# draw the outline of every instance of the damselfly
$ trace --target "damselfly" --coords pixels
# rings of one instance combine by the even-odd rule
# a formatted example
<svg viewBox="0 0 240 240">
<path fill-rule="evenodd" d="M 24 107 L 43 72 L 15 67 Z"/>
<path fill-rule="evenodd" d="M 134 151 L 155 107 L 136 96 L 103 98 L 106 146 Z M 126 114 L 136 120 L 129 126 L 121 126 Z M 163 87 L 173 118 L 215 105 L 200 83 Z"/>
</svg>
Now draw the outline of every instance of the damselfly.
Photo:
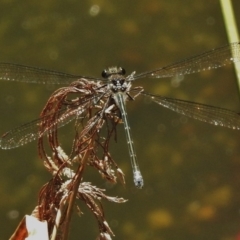
<svg viewBox="0 0 240 240">
<path fill-rule="evenodd" d="M 0 63 L 0 80 L 25 82 L 32 83 L 59 84 L 69 84 L 74 81 L 84 81 L 91 82 L 95 92 L 95 96 L 86 99 L 86 101 L 94 105 L 102 99 L 109 99 L 120 111 L 126 135 L 133 172 L 134 183 L 138 188 L 143 188 L 143 178 L 140 171 L 130 129 L 125 105 L 127 100 L 132 100 L 139 95 L 142 95 L 149 98 L 154 102 L 162 106 L 189 117 L 215 125 L 226 127 L 233 129 L 240 129 L 240 117 L 238 113 L 225 109 L 197 103 L 146 93 L 142 87 L 132 87 L 132 82 L 141 78 L 159 78 L 179 76 L 221 67 L 227 64 L 240 61 L 240 43 L 237 42 L 218 48 L 212 50 L 169 65 L 164 67 L 138 74 L 132 73 L 125 77 L 125 70 L 120 67 L 110 67 L 102 72 L 102 78 L 89 77 L 74 75 L 38 68 L 7 63 Z M 39 132 L 39 125 L 43 119 L 41 118 L 16 128 L 4 134 L 0 140 L 0 147 L 3 149 L 10 149 L 24 144 L 30 142 L 51 131 L 51 125 L 45 131 Z M 81 107 L 79 108 L 66 108 L 67 114 L 60 114 L 58 120 L 54 123 L 54 127 L 60 127 L 64 125 L 82 114 L 85 110 Z M 103 107 L 104 111 L 98 118 L 111 111 L 111 107 L 107 106 Z M 97 121 L 93 120 L 88 127 L 89 130 Z M 79 86 L 79 92 L 82 91 Z"/>
</svg>

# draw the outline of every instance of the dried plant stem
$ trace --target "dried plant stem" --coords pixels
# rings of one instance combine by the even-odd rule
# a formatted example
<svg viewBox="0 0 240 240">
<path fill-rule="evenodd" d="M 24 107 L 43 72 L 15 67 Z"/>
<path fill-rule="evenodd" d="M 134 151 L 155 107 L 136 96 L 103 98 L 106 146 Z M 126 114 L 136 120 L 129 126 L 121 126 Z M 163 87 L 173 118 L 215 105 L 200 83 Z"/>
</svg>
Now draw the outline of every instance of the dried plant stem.
<svg viewBox="0 0 240 240">
<path fill-rule="evenodd" d="M 63 199 L 61 200 L 59 209 L 57 215 L 56 214 L 55 224 L 53 228 L 52 233 L 51 240 L 55 240 L 57 236 L 57 232 L 59 227 L 62 215 L 62 211 L 64 207 L 64 206 L 66 203 L 66 197 L 63 197 L 65 198 L 61 198 Z"/>
<path fill-rule="evenodd" d="M 229 42 L 237 42 L 240 40 L 236 20 L 234 13 L 234 11 L 231 0 L 220 0 L 224 21 L 228 38 Z M 239 93 L 240 91 L 240 64 L 236 62 L 235 64 L 234 62 L 235 71 L 238 83 Z"/>
<path fill-rule="evenodd" d="M 83 157 L 81 162 L 82 162 L 78 169 L 76 176 L 71 194 L 69 200 L 69 204 L 68 204 L 66 217 L 65 224 L 62 237 L 63 240 L 67 240 L 68 238 L 69 229 L 72 213 L 73 208 L 76 198 L 76 197 L 80 183 L 84 169 L 88 159 L 90 151 L 90 149 L 87 149 Z"/>
</svg>

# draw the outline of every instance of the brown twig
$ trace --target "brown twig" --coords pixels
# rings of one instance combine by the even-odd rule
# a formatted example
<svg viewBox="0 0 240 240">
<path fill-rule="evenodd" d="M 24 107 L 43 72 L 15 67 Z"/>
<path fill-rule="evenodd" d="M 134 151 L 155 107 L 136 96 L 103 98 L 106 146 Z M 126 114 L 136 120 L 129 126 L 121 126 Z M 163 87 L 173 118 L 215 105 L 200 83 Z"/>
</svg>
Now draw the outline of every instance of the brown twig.
<svg viewBox="0 0 240 240">
<path fill-rule="evenodd" d="M 72 190 L 71 194 L 70 192 L 69 203 L 67 208 L 67 212 L 65 221 L 65 225 L 62 238 L 63 240 L 67 240 L 68 236 L 70 223 L 73 209 L 74 203 L 76 199 L 76 197 L 82 176 L 84 170 L 91 150 L 87 149 L 82 159 L 82 164 L 79 166 L 74 183 Z"/>
</svg>

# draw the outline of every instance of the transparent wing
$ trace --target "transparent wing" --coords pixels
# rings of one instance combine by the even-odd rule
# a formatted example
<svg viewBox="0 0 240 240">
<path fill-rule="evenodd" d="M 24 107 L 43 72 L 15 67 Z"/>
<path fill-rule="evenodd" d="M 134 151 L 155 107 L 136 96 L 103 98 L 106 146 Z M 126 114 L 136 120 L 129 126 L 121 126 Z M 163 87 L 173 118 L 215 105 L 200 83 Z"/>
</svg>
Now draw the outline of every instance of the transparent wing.
<svg viewBox="0 0 240 240">
<path fill-rule="evenodd" d="M 239 130 L 240 128 L 240 117 L 239 113 L 225 109 L 212 106 L 198 103 L 181 100 L 178 99 L 168 98 L 143 92 L 142 94 L 145 96 L 150 97 L 153 101 L 162 106 L 181 114 L 195 119 L 215 125 Z"/>
<path fill-rule="evenodd" d="M 6 63 L 0 63 L 0 80 L 9 81 L 15 81 L 31 83 L 53 84 L 68 84 L 79 79 L 83 78 L 89 80 L 96 81 L 100 81 L 98 80 L 104 81 L 101 79 L 88 77 L 73 75 L 65 73 L 34 67 L 25 66 L 16 64 Z"/>
<path fill-rule="evenodd" d="M 58 119 L 50 125 L 43 130 L 45 131 L 40 131 L 40 129 L 41 123 L 45 122 L 50 116 L 45 116 L 41 118 L 37 119 L 13 129 L 3 135 L 0 139 L 0 147 L 3 149 L 9 149 L 18 147 L 26 144 L 35 140 L 40 137 L 41 137 L 46 134 L 52 130 L 57 126 L 58 128 L 63 126 L 69 123 L 77 117 L 81 115 L 85 110 L 84 108 L 80 107 L 73 109 L 64 109 L 60 110 L 60 115 Z"/>
<path fill-rule="evenodd" d="M 237 43 L 232 43 L 228 45 L 218 48 L 212 50 L 196 56 L 191 57 L 186 59 L 161 68 L 155 70 L 142 73 L 133 77 L 133 79 L 144 78 L 142 77 L 157 78 L 170 77 L 178 75 L 184 75 L 193 73 L 212 69 L 221 67 L 227 64 L 240 61 L 240 42 L 235 42 Z"/>
</svg>

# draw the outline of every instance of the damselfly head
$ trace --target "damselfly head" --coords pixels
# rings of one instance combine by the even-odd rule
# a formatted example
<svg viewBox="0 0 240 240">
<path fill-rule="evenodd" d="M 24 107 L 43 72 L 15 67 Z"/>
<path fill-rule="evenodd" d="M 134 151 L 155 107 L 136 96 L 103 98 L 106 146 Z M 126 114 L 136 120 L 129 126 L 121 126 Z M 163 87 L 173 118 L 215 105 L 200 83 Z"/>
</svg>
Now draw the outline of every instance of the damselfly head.
<svg viewBox="0 0 240 240">
<path fill-rule="evenodd" d="M 102 76 L 104 78 L 108 78 L 112 75 L 118 74 L 119 75 L 125 75 L 126 73 L 125 69 L 121 67 L 110 67 L 108 68 L 104 70 L 103 69 Z"/>
</svg>

